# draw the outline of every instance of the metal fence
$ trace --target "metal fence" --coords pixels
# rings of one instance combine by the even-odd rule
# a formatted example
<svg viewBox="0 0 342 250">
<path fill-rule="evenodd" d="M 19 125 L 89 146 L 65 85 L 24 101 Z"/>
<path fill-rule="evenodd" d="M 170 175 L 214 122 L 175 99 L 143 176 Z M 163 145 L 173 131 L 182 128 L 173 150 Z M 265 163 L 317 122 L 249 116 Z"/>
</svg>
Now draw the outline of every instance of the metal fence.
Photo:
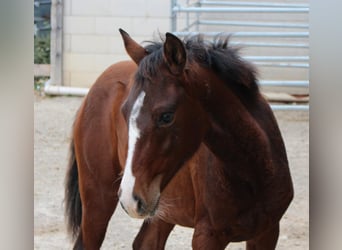
<svg viewBox="0 0 342 250">
<path fill-rule="evenodd" d="M 298 55 L 297 51 L 308 51 L 308 46 L 309 29 L 307 18 L 309 11 L 309 5 L 305 3 L 252 2 L 240 1 L 216 1 L 212 0 L 186 1 L 171 0 L 171 29 L 173 33 L 179 36 L 185 36 L 199 33 L 209 37 L 225 33 L 225 30 L 235 27 L 236 32 L 231 33 L 233 38 L 241 40 L 230 42 L 234 45 L 240 45 L 248 47 L 269 48 L 277 48 L 281 50 L 291 49 L 293 55 L 245 55 L 244 57 L 260 67 L 264 67 L 271 71 L 276 68 L 299 69 L 309 69 L 309 58 L 308 53 L 305 55 Z M 263 79 L 258 82 L 262 86 L 301 88 L 309 88 L 308 73 L 306 79 L 294 80 L 287 80 L 283 79 L 277 80 Z M 274 110 L 309 110 L 309 104 L 302 105 L 293 103 L 290 105 L 271 105 Z M 291 20 L 287 20 L 284 15 L 292 16 L 301 15 L 302 19 L 296 22 L 296 17 Z M 261 14 L 263 18 L 258 18 Z M 277 17 L 281 17 L 279 22 Z M 255 20 L 257 18 L 262 20 Z"/>
</svg>

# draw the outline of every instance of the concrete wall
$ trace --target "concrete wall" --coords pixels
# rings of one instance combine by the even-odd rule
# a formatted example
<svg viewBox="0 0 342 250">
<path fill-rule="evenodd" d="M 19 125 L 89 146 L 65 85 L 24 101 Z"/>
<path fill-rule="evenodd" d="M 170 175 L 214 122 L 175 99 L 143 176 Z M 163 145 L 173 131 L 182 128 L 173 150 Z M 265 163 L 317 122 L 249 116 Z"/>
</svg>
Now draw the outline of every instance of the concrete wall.
<svg viewBox="0 0 342 250">
<path fill-rule="evenodd" d="M 63 86 L 89 87 L 96 79 L 102 71 L 115 62 L 122 60 L 128 59 L 118 29 L 121 28 L 127 31 L 136 41 L 141 42 L 147 40 L 151 40 L 153 34 L 159 31 L 163 33 L 170 30 L 170 1 L 166 0 L 65 0 L 63 1 L 64 7 L 63 32 L 64 41 L 63 46 Z"/>
</svg>

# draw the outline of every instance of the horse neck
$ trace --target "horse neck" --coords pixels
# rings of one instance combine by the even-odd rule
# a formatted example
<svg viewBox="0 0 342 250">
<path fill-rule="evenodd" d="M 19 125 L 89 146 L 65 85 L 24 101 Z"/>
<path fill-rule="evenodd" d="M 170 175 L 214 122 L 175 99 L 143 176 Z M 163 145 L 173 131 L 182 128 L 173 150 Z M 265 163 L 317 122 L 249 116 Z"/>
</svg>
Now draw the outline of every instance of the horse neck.
<svg viewBox="0 0 342 250">
<path fill-rule="evenodd" d="M 202 106 L 206 113 L 210 125 L 205 137 L 204 142 L 213 153 L 222 161 L 230 165 L 239 165 L 239 167 L 259 164 L 264 166 L 266 162 L 270 162 L 270 153 L 267 135 L 239 97 L 230 88 L 226 86 L 226 83 L 215 74 L 209 70 L 205 70 L 202 74 L 195 73 L 195 79 L 191 79 L 196 83 L 197 93 Z M 258 101 L 260 94 L 257 93 L 254 102 Z"/>
</svg>

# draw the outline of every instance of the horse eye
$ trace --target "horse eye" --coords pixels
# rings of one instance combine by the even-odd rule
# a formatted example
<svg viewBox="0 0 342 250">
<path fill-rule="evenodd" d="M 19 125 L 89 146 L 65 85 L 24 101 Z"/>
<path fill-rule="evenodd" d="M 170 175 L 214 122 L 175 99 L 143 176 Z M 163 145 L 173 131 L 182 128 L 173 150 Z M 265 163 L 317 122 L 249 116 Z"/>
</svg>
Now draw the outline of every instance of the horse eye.
<svg viewBox="0 0 342 250">
<path fill-rule="evenodd" d="M 168 125 L 173 121 L 174 117 L 174 113 L 172 112 L 166 112 L 164 113 L 163 113 L 159 116 L 158 121 L 158 126 L 163 126 Z"/>
</svg>

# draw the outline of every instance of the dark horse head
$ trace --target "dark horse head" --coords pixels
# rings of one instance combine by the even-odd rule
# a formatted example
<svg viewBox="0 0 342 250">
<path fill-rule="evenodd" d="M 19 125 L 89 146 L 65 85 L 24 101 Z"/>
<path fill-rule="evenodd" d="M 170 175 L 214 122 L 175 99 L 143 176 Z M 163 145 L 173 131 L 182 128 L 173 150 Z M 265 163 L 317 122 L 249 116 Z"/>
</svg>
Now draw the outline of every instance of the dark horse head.
<svg viewBox="0 0 342 250">
<path fill-rule="evenodd" d="M 155 43 L 144 48 L 131 39 L 127 33 L 120 29 L 128 55 L 137 63 L 138 68 L 134 78 L 134 83 L 127 99 L 122 108 L 122 112 L 127 122 L 128 128 L 128 150 L 125 168 L 119 193 L 121 204 L 128 214 L 133 217 L 141 218 L 152 216 L 157 208 L 160 194 L 172 178 L 181 167 L 198 149 L 205 131 L 206 123 L 201 107 L 185 92 L 184 85 L 187 80 L 184 73 L 187 60 L 186 51 L 181 40 L 167 32 L 164 44 Z"/>
</svg>

